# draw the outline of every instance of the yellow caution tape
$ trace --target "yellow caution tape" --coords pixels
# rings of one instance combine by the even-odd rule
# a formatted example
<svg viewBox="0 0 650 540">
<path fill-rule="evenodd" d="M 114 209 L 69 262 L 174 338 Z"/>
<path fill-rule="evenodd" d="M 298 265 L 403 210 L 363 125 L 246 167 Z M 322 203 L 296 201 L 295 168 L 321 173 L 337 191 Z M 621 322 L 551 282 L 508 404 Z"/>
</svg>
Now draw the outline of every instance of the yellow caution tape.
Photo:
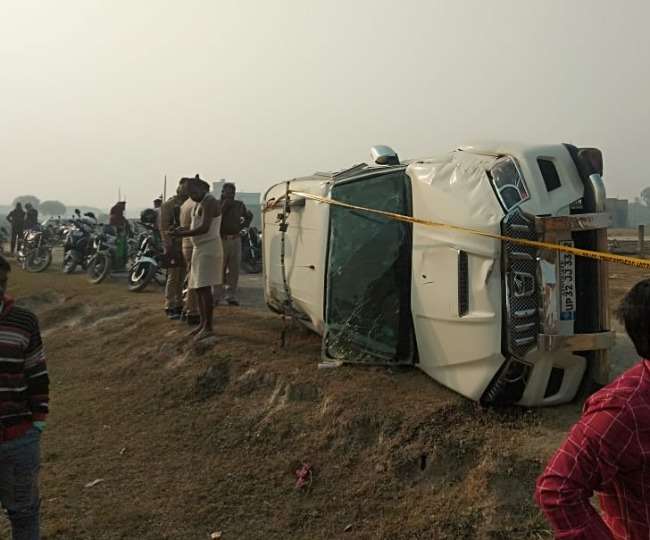
<svg viewBox="0 0 650 540">
<path fill-rule="evenodd" d="M 570 246 L 511 237 L 460 226 L 426 220 L 396 213 L 363 207 L 305 192 L 290 190 L 290 194 L 330 205 L 373 214 L 399 221 L 433 227 L 442 228 L 484 237 L 501 241 L 507 241 L 514 244 L 546 250 L 551 250 L 605 262 L 616 263 L 650 270 L 650 259 L 643 259 L 621 255 L 577 248 Z M 278 206 L 283 197 L 271 202 L 264 211 L 269 210 Z"/>
</svg>

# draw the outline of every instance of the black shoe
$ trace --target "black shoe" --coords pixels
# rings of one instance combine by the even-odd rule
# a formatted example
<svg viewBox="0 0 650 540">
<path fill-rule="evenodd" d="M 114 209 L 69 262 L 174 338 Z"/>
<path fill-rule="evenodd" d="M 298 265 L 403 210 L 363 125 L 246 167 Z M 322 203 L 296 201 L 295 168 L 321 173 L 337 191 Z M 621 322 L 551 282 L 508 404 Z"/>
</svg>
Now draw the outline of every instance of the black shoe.
<svg viewBox="0 0 650 540">
<path fill-rule="evenodd" d="M 171 308 L 173 309 L 168 309 L 166 310 L 167 316 L 170 320 L 179 320 L 181 317 L 182 313 L 181 309 L 177 308 Z"/>
<path fill-rule="evenodd" d="M 196 315 L 187 315 L 186 317 L 186 321 L 189 326 L 196 326 L 200 324 L 200 316 Z"/>
<path fill-rule="evenodd" d="M 233 306 L 238 306 L 240 305 L 238 300 L 233 298 L 231 298 L 227 300 L 228 305 Z"/>
</svg>

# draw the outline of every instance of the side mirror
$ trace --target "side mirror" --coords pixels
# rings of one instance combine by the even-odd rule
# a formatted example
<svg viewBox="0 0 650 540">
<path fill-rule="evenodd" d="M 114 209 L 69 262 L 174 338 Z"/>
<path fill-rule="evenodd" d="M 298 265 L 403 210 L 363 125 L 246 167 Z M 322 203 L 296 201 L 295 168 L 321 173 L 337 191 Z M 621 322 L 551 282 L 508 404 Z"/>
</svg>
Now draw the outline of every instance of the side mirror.
<svg viewBox="0 0 650 540">
<path fill-rule="evenodd" d="M 603 175 L 603 159 L 602 152 L 596 148 L 580 148 L 578 151 L 578 157 L 584 165 L 588 170 L 589 177 L 593 174 Z"/>
<path fill-rule="evenodd" d="M 399 165 L 400 163 L 399 158 L 396 152 L 391 148 L 387 146 L 383 145 L 379 145 L 371 147 L 371 154 L 372 160 L 375 164 L 380 165 Z"/>
</svg>

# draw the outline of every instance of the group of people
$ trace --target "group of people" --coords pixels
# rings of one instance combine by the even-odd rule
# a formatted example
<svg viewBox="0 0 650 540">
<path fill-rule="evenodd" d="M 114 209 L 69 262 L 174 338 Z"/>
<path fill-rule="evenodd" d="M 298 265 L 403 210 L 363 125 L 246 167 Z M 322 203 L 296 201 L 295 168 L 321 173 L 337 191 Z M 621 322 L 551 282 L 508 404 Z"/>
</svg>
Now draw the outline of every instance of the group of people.
<svg viewBox="0 0 650 540">
<path fill-rule="evenodd" d="M 8 214 L 7 219 L 11 226 L 10 245 L 11 253 L 14 254 L 19 241 L 25 231 L 32 230 L 38 228 L 38 210 L 29 202 L 25 204 L 25 210 L 20 202 L 17 202 L 15 208 Z"/>
<path fill-rule="evenodd" d="M 209 184 L 197 176 L 181 178 L 175 195 L 161 204 L 158 227 L 160 232 L 168 271 L 165 295 L 165 311 L 170 319 L 183 321 L 195 327 L 190 333 L 198 339 L 213 335 L 213 308 L 222 301 L 230 305 L 239 305 L 237 294 L 241 260 L 241 230 L 249 226 L 254 217 L 242 201 L 236 200 L 236 186 L 232 183 L 224 183 L 219 200 L 211 194 Z M 183 287 L 187 275 L 188 293 L 183 299 Z"/>
<path fill-rule="evenodd" d="M 11 267 L 8 261 L 0 255 L 0 502 L 10 520 L 13 540 L 38 540 L 40 536 L 40 498 L 39 491 L 40 441 L 49 410 L 49 377 L 37 318 L 32 312 L 15 304 L 8 292 L 8 286 Z M 212 316 L 214 305 L 223 298 L 231 305 L 238 305 L 236 294 L 239 271 L 240 246 L 239 231 L 250 224 L 253 216 L 243 203 L 235 199 L 236 193 L 234 184 L 224 184 L 220 200 L 211 195 L 209 184 L 197 176 L 181 179 L 175 196 L 160 205 L 159 227 L 170 268 L 166 290 L 167 314 L 171 319 L 183 319 L 195 327 L 192 332 L 198 339 L 213 335 Z M 26 205 L 27 213 L 18 204 L 10 219 L 12 230 L 18 234 L 37 223 L 31 205 Z M 124 215 L 125 203 L 118 203 L 111 211 L 111 224 L 118 229 L 129 226 Z M 186 272 L 188 273 L 190 294 L 183 306 L 182 290 Z"/>
</svg>

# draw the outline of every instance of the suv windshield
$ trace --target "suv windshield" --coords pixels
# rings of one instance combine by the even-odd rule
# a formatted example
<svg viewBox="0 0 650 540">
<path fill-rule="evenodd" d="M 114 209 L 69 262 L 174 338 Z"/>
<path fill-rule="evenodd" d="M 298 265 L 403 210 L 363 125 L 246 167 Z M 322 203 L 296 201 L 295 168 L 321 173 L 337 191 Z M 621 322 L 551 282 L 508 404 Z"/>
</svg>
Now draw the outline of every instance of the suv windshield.
<svg viewBox="0 0 650 540">
<path fill-rule="evenodd" d="M 411 225 L 371 214 L 335 207 L 331 207 L 327 279 L 326 318 L 326 334 L 325 345 L 328 356 L 353 361 L 394 361 L 411 357 L 411 318 L 410 305 L 411 263 Z M 334 199 L 370 208 L 411 215 L 410 183 L 403 170 L 393 171 L 341 183 L 331 188 Z"/>
</svg>

